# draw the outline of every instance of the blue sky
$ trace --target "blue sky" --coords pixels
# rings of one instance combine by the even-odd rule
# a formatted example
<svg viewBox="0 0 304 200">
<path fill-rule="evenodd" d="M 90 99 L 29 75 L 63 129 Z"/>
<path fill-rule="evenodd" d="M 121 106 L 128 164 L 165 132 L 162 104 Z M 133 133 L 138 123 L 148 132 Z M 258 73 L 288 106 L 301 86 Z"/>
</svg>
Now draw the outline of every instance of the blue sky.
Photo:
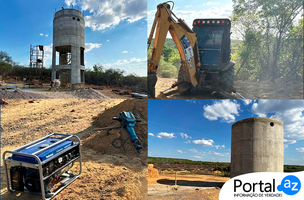
<svg viewBox="0 0 304 200">
<path fill-rule="evenodd" d="M 183 158 L 193 160 L 230 162 L 231 140 L 231 127 L 234 122 L 247 118 L 254 117 L 273 117 L 282 120 L 284 124 L 284 164 L 293 164 L 304 165 L 304 100 L 206 100 L 148 100 L 148 126 L 149 156 L 160 157 Z"/>
<path fill-rule="evenodd" d="M 229 18 L 230 15 L 231 17 L 232 11 L 232 5 L 233 5 L 232 1 L 222 0 L 209 1 L 193 0 L 189 0 L 185 1 L 181 0 L 174 0 L 174 6 L 173 11 L 176 15 L 177 17 L 185 20 L 188 25 L 188 26 L 192 28 L 192 23 L 195 18 Z M 148 34 L 150 30 L 151 29 L 155 14 L 156 10 L 158 4 L 161 3 L 166 2 L 162 0 L 148 0 Z M 168 38 L 169 36 L 171 34 L 168 34 Z"/>
<path fill-rule="evenodd" d="M 233 4 L 232 0 L 208 0 L 204 1 L 198 0 L 174 0 L 174 6 L 173 11 L 178 18 L 185 20 L 189 27 L 192 28 L 192 23 L 194 19 L 199 18 L 231 18 L 233 9 Z M 148 33 L 149 35 L 152 25 L 155 16 L 157 5 L 167 1 L 161 0 L 148 0 Z M 234 29 L 232 22 L 232 33 L 231 38 L 236 39 L 242 40 L 244 39 L 242 35 L 243 33 L 243 29 L 239 27 Z M 298 24 L 298 20 L 302 18 L 302 12 L 294 19 L 295 24 Z M 166 37 L 171 38 L 170 33 Z"/>
<path fill-rule="evenodd" d="M 147 0 L 132 0 L 128 1 L 122 0 L 117 0 L 113 1 L 107 0 L 54 0 L 50 1 L 46 0 L 10 0 L 8 1 L 2 1 L 0 7 L 0 16 L 2 20 L 0 28 L 0 50 L 5 51 L 12 57 L 14 61 L 27 65 L 29 64 L 29 54 L 30 44 L 37 45 L 45 45 L 45 66 L 48 67 L 51 65 L 53 17 L 55 9 L 59 10 L 63 6 L 66 8 L 73 6 L 77 9 L 84 11 L 86 25 L 85 32 L 86 51 L 85 56 L 86 68 L 90 68 L 95 64 L 99 63 L 105 66 L 107 70 L 109 68 L 123 69 L 127 74 L 134 73 L 140 76 L 146 76 L 146 66 L 147 17 Z"/>
</svg>

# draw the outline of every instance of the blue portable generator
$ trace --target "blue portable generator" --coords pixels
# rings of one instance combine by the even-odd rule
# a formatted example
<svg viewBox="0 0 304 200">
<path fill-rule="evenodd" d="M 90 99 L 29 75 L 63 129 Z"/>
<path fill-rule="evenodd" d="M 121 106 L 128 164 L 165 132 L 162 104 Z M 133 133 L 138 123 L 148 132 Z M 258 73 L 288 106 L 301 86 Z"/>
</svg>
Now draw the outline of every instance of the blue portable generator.
<svg viewBox="0 0 304 200">
<path fill-rule="evenodd" d="M 80 145 L 80 140 L 76 135 L 72 135 L 56 133 L 51 133 L 45 137 L 41 138 L 23 146 L 11 151 L 4 151 L 3 156 L 4 166 L 8 190 L 11 192 L 16 191 L 28 192 L 32 193 L 41 194 L 43 200 L 47 200 L 51 199 L 81 175 L 82 167 Z M 76 175 L 69 171 L 77 160 L 79 163 L 79 171 Z M 10 153 L 10 156 L 5 156 Z"/>
</svg>

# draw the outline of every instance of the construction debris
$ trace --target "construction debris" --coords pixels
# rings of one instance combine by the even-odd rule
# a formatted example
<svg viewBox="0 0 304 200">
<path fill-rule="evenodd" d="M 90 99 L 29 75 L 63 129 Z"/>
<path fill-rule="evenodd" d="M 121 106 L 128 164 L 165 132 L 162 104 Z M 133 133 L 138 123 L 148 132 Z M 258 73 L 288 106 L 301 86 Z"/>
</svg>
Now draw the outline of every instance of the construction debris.
<svg viewBox="0 0 304 200">
<path fill-rule="evenodd" d="M 131 93 L 131 96 L 138 99 L 147 99 L 148 97 L 148 95 L 137 93 Z"/>
<path fill-rule="evenodd" d="M 35 93 L 30 92 L 26 92 L 22 91 L 21 90 L 17 88 L 15 91 L 0 90 L 0 98 L 3 99 L 44 99 L 48 98 L 43 95 Z"/>
</svg>

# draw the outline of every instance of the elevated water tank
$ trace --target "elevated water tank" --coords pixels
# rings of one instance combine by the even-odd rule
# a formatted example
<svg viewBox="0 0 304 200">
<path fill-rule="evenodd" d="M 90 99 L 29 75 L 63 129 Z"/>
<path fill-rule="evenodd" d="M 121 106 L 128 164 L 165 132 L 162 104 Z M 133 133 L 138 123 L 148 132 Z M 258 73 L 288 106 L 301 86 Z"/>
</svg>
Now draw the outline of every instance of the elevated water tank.
<svg viewBox="0 0 304 200">
<path fill-rule="evenodd" d="M 231 146 L 231 169 L 230 176 L 233 177 L 247 173 L 258 172 L 283 172 L 284 156 L 283 133 L 283 122 L 277 119 L 273 118 L 259 117 L 254 118 L 250 118 L 238 121 L 232 125 Z"/>
<path fill-rule="evenodd" d="M 84 72 L 85 68 L 84 63 L 85 37 L 85 23 L 83 13 L 77 10 L 73 9 L 63 9 L 56 12 L 54 17 L 53 24 L 53 48 L 52 71 L 52 79 L 60 79 L 61 83 L 69 85 L 70 83 L 71 89 L 74 84 L 84 83 Z"/>
</svg>

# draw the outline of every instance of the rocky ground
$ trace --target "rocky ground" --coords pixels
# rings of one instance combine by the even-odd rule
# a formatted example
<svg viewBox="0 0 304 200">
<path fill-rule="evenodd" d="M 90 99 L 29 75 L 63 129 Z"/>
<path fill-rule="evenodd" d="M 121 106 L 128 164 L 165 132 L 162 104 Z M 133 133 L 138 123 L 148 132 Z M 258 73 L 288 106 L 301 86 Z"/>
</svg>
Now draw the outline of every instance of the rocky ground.
<svg viewBox="0 0 304 200">
<path fill-rule="evenodd" d="M 250 81 L 243 81 L 239 80 L 235 81 L 234 86 L 239 93 L 248 99 L 303 99 L 303 83 L 298 81 L 287 81 L 280 78 L 275 80 L 275 82 L 265 81 L 258 82 Z M 200 92 L 196 91 L 188 95 L 182 95 L 176 94 L 168 96 L 168 98 L 179 99 L 217 99 L 222 97 L 216 95 L 209 92 Z M 158 81 L 156 85 L 156 94 L 157 98 L 166 98 L 160 92 L 168 88 L 174 83 L 176 82 L 176 79 L 170 78 L 158 78 Z M 236 99 L 239 96 L 232 94 Z"/>
<path fill-rule="evenodd" d="M 28 86 L 23 87 L 23 84 L 6 84 L 5 86 L 1 86 L 0 95 L 0 99 L 28 99 L 32 98 L 37 99 L 107 99 L 111 98 L 112 99 L 128 99 L 133 98 L 129 95 L 120 95 L 113 92 L 112 90 L 125 90 L 125 88 L 116 87 L 88 85 L 85 89 L 80 89 L 72 91 L 68 89 L 58 89 L 60 90 L 55 92 L 49 90 L 49 86 L 40 87 L 36 88 L 28 88 Z"/>
</svg>

